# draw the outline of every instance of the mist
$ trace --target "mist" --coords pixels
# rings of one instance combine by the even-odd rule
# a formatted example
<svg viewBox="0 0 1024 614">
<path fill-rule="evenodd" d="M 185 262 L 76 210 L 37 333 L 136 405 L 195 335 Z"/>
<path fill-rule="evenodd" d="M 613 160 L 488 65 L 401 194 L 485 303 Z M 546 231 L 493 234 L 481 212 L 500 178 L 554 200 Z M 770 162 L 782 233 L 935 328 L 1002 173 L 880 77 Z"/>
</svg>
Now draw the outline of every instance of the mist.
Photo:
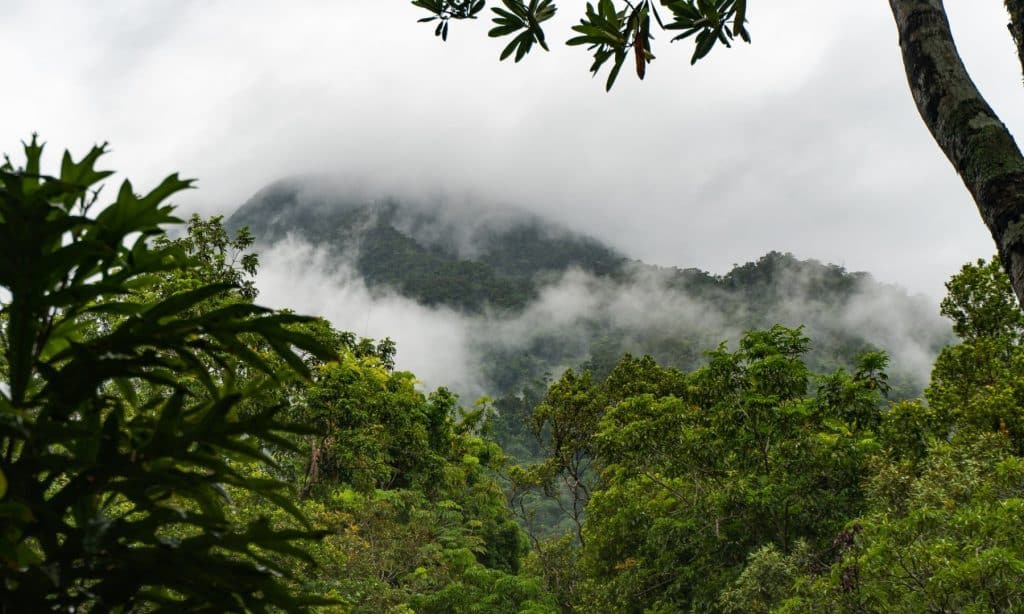
<svg viewBox="0 0 1024 614">
<path fill-rule="evenodd" d="M 494 373 L 504 368 L 494 357 L 528 354 L 539 344 L 556 347 L 557 361 L 546 365 L 549 376 L 586 362 L 595 350 L 594 329 L 609 326 L 621 337 L 614 340 L 616 350 L 639 353 L 654 339 L 676 339 L 697 356 L 726 340 L 733 347 L 745 328 L 768 326 L 775 322 L 792 327 L 803 325 L 813 344 L 852 331 L 876 348 L 885 350 L 891 356 L 890 373 L 898 374 L 919 391 L 927 385 L 932 363 L 939 349 L 951 340 L 950 325 L 938 315 L 937 303 L 923 296 L 908 296 L 904 290 L 861 276 L 851 300 L 839 305 L 825 303 L 811 291 L 815 281 L 811 276 L 790 275 L 777 284 L 780 298 L 769 312 L 754 318 L 755 307 L 724 313 L 713 297 L 696 297 L 672 283 L 678 270 L 637 265 L 630 268 L 626 283 L 574 269 L 546 280 L 535 299 L 515 313 L 487 310 L 476 315 L 444 307 L 427 307 L 388 288 L 367 286 L 348 257 L 291 235 L 260 250 L 261 266 L 256 280 L 262 304 L 327 318 L 338 329 L 377 339 L 391 337 L 397 344 L 396 368 L 413 372 L 425 388 L 450 387 L 468 403 L 483 395 L 495 395 Z M 819 357 L 816 361 L 831 368 L 830 357 Z"/>
</svg>

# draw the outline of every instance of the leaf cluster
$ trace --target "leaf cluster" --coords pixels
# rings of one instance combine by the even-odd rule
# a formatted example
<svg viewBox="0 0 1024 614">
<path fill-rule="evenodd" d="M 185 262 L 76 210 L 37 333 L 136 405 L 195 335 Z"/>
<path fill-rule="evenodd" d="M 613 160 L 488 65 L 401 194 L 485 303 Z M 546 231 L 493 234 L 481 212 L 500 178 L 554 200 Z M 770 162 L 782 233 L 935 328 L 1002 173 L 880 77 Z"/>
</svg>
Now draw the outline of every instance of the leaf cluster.
<svg viewBox="0 0 1024 614">
<path fill-rule="evenodd" d="M 554 0 L 533 0 L 527 5 L 520 0 L 502 0 L 505 8 L 493 8 L 495 27 L 488 32 L 489 36 L 494 38 L 517 34 L 499 55 L 502 61 L 515 53 L 515 62 L 519 62 L 531 49 L 533 45 L 537 44 L 546 51 L 549 51 L 541 24 L 554 16 L 556 11 Z"/>
<path fill-rule="evenodd" d="M 142 195 L 126 180 L 111 203 L 99 207 L 99 182 L 111 174 L 94 167 L 107 148 L 99 145 L 77 162 L 65 152 L 58 177 L 41 173 L 42 146 L 33 138 L 25 147 L 25 165 L 0 167 L 0 285 L 6 293 L 0 305 L 5 386 L 0 401 L 0 561 L 6 576 L 0 587 L 0 605 L 11 611 L 79 610 L 104 611 L 167 607 L 224 611 L 264 611 L 270 605 L 296 611 L 323 600 L 290 593 L 280 579 L 288 570 L 266 554 L 310 560 L 294 541 L 317 536 L 310 528 L 278 530 L 259 517 L 242 527 L 228 521 L 229 487 L 251 492 L 302 519 L 285 483 L 253 476 L 246 466 L 270 464 L 261 442 L 289 443 L 281 434 L 305 430 L 280 421 L 278 405 L 241 411 L 263 382 L 274 383 L 291 372 L 308 376 L 307 354 L 329 361 L 335 352 L 293 326 L 310 320 L 234 300 L 206 310 L 196 308 L 210 299 L 239 289 L 232 283 L 201 283 L 186 291 L 164 294 L 151 290 L 170 273 L 194 274 L 198 265 L 182 244 L 162 239 L 165 225 L 180 223 L 165 200 L 192 184 L 173 175 Z"/>
<path fill-rule="evenodd" d="M 606 91 L 611 89 L 630 50 L 634 53 L 637 77 L 643 79 L 646 73 L 646 65 L 654 59 L 651 49 L 650 19 L 652 11 L 656 14 L 655 6 L 647 2 L 640 2 L 631 11 L 617 10 L 612 0 L 600 0 L 596 8 L 588 2 L 585 17 L 572 29 L 580 35 L 567 40 L 567 45 L 587 45 L 594 55 L 594 61 L 589 70 L 596 75 L 604 63 L 614 56 L 614 61 L 606 81 Z"/>
<path fill-rule="evenodd" d="M 586 46 L 594 57 L 589 71 L 596 75 L 610 59 L 611 68 L 605 82 L 606 91 L 613 86 L 627 57 L 633 55 L 636 75 L 641 80 L 645 77 L 648 64 L 656 58 L 652 52 L 651 16 L 661 29 L 673 33 L 672 42 L 694 37 L 695 44 L 691 59 L 691 65 L 707 56 L 717 43 L 729 48 L 736 37 L 748 43 L 752 40 L 746 27 L 747 1 L 743 0 L 614 0 L 600 0 L 595 4 L 588 2 L 581 22 L 571 29 L 578 34 L 567 41 L 570 46 Z M 515 36 L 501 52 L 500 59 L 504 60 L 514 53 L 516 63 L 526 56 L 535 43 L 548 51 L 542 23 L 553 17 L 557 9 L 554 0 L 501 0 L 505 8 L 494 8 L 493 28 L 488 32 L 491 37 Z M 431 12 L 433 16 L 420 19 L 421 22 L 441 20 L 434 33 L 446 40 L 449 19 L 474 19 L 485 6 L 485 0 L 413 0 L 413 5 Z M 668 11 L 667 19 L 663 20 L 658 10 L 659 5 Z"/>
<path fill-rule="evenodd" d="M 438 21 L 435 31 L 435 35 L 447 41 L 449 23 L 450 19 L 475 19 L 485 5 L 485 0 L 413 0 L 413 5 L 431 12 L 432 16 L 419 19 L 418 22 L 423 23 Z"/>
</svg>

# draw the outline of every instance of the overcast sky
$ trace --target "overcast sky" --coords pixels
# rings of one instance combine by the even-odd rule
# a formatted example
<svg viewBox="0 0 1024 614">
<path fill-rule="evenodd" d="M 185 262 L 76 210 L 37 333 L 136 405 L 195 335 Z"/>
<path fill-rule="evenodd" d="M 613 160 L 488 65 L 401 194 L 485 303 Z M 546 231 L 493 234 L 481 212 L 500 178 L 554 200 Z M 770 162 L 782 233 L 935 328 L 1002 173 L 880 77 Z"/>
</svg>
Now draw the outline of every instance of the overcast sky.
<svg viewBox="0 0 1024 614">
<path fill-rule="evenodd" d="M 774 249 L 844 265 L 938 298 L 944 280 L 966 260 L 991 255 L 993 245 L 967 193 L 921 122 L 908 93 L 888 3 L 883 0 L 753 0 L 750 16 L 754 45 L 719 51 L 694 68 L 688 65 L 689 45 L 656 40 L 656 59 L 642 84 L 625 71 L 611 95 L 586 71 L 590 60 L 583 50 L 557 44 L 516 64 L 496 61 L 502 44 L 486 38 L 486 23 L 454 23 L 447 44 L 440 43 L 406 0 L 258 1 L 97 1 L 0 0 L 0 56 L 3 60 L 0 150 L 11 152 L 34 130 L 48 142 L 53 156 L 66 146 L 81 153 L 94 142 L 109 141 L 114 151 L 107 163 L 145 188 L 173 170 L 199 179 L 200 188 L 177 200 L 187 212 L 228 213 L 264 185 L 283 176 L 306 172 L 368 177 L 384 191 L 465 194 L 494 205 L 513 204 L 544 213 L 648 262 L 700 267 L 720 272 Z M 954 32 L 971 74 L 1004 121 L 1018 133 L 1024 128 L 1021 77 L 1000 0 L 946 0 Z M 561 42 L 581 13 L 584 2 L 563 0 L 548 36 Z"/>
</svg>

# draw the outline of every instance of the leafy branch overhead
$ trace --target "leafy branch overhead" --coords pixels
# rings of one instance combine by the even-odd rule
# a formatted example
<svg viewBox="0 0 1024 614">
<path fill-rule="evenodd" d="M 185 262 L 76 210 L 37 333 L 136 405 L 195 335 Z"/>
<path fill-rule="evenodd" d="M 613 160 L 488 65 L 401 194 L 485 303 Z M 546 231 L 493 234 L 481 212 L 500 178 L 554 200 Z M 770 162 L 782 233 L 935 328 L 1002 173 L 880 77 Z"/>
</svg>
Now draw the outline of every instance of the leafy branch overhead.
<svg viewBox="0 0 1024 614">
<path fill-rule="evenodd" d="M 447 41 L 448 26 L 450 19 L 476 19 L 477 15 L 485 6 L 485 0 L 413 0 L 412 4 L 433 13 L 433 16 L 422 18 L 417 21 L 422 23 L 438 21 L 434 34 Z"/>
<path fill-rule="evenodd" d="M 694 37 L 695 46 L 691 58 L 691 64 L 703 58 L 719 43 L 729 48 L 736 36 L 749 43 L 751 39 L 746 27 L 747 0 L 647 0 L 599 0 L 595 5 L 588 2 L 584 17 L 571 29 L 578 34 L 567 41 L 570 46 L 586 46 L 593 56 L 590 71 L 596 75 L 608 61 L 612 60 L 606 83 L 606 90 L 611 88 L 628 57 L 632 56 L 638 78 L 644 78 L 648 64 L 653 60 L 651 16 L 659 28 L 672 34 L 672 42 Z M 554 16 L 557 8 L 553 0 L 501 0 L 503 7 L 492 7 L 494 27 L 487 33 L 493 38 L 513 36 L 499 56 L 503 60 L 515 53 L 515 62 L 520 61 L 537 44 L 548 51 L 542 24 Z M 434 34 L 446 40 L 450 20 L 475 19 L 486 6 L 486 0 L 414 0 L 412 4 L 430 12 L 433 16 L 422 18 L 420 22 L 439 21 Z M 664 19 L 658 9 L 659 5 L 668 11 Z"/>
</svg>

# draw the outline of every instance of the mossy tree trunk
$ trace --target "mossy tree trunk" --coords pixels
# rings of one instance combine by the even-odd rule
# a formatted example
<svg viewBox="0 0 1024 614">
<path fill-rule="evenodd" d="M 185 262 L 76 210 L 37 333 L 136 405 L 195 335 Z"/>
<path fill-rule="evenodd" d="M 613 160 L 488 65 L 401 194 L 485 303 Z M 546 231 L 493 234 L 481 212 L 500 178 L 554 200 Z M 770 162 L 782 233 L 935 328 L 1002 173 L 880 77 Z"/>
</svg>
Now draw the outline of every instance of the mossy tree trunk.
<svg viewBox="0 0 1024 614">
<path fill-rule="evenodd" d="M 1019 302 L 1024 306 L 1024 159 L 1013 137 L 982 96 L 970 78 L 956 49 L 942 0 L 889 0 L 899 32 L 899 40 L 910 88 L 920 114 L 938 144 L 956 169 L 975 201 L 983 219 L 991 232 Z M 1020 0 L 1005 0 L 1011 19 L 1009 27 L 1019 47 L 1024 3 Z"/>
</svg>

